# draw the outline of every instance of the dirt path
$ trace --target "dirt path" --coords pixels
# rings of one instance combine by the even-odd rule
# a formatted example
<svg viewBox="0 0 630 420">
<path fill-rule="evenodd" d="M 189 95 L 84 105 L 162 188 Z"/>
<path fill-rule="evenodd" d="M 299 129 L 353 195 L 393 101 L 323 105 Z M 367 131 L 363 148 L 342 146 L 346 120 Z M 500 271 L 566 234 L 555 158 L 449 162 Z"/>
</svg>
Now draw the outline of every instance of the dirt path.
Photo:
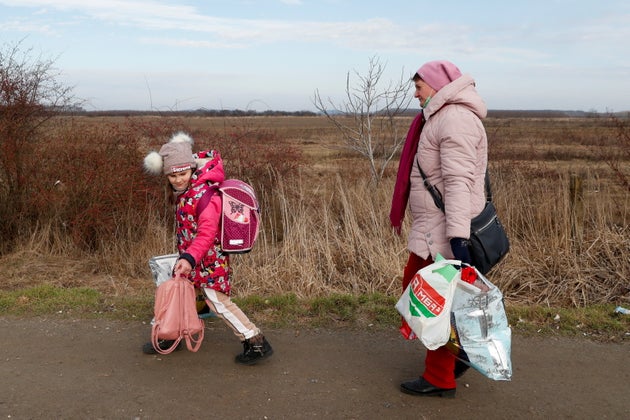
<svg viewBox="0 0 630 420">
<path fill-rule="evenodd" d="M 204 343 L 198 353 L 180 351 L 168 356 L 146 356 L 140 350 L 150 328 L 141 322 L 118 322 L 103 320 L 69 320 L 0 318 L 0 419 L 144 419 L 191 418 L 236 419 L 294 419 L 317 418 L 343 419 L 534 418 L 613 419 L 630 418 L 630 344 L 604 344 L 581 340 L 513 337 L 513 374 L 512 382 L 494 382 L 471 370 L 459 380 L 455 400 L 413 397 L 399 392 L 399 382 L 412 378 L 420 372 L 424 351 L 419 342 L 405 342 L 396 331 L 384 332 L 266 330 L 275 351 L 274 357 L 260 365 L 251 367 L 237 366 L 232 359 L 240 349 L 238 341 L 219 321 L 209 322 Z"/>
</svg>

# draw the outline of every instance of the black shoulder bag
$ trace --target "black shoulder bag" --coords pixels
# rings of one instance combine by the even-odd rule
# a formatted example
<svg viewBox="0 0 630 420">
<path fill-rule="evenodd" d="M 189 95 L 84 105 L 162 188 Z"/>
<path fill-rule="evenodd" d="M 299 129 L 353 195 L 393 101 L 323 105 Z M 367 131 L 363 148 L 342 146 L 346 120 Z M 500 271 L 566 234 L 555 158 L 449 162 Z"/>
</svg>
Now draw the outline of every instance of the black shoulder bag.
<svg viewBox="0 0 630 420">
<path fill-rule="evenodd" d="M 469 251 L 473 265 L 484 275 L 490 271 L 509 251 L 509 241 L 505 230 L 498 218 L 495 206 L 492 201 L 492 196 L 488 171 L 486 171 L 485 178 L 485 185 L 486 203 L 482 212 L 471 220 L 471 229 L 469 241 Z M 440 191 L 429 182 L 418 161 L 416 161 L 425 186 L 430 193 L 436 206 L 444 212 L 445 208 Z"/>
</svg>

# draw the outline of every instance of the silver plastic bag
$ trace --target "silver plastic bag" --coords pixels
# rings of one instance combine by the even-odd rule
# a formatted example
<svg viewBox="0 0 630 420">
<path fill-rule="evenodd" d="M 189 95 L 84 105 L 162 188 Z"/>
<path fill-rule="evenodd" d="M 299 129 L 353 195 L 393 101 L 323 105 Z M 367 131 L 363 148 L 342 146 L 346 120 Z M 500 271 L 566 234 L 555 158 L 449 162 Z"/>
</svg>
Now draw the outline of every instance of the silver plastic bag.
<svg viewBox="0 0 630 420">
<path fill-rule="evenodd" d="M 152 273 L 156 286 L 159 286 L 163 282 L 172 278 L 172 273 L 174 265 L 177 260 L 179 256 L 177 253 L 165 255 L 157 256 L 150 258 L 148 263 Z"/>
<path fill-rule="evenodd" d="M 458 281 L 451 309 L 451 337 L 446 346 L 457 358 L 477 370 L 485 376 L 494 380 L 511 380 L 512 373 L 511 356 L 511 331 L 506 315 L 501 291 L 477 270 L 478 280 L 483 281 L 482 289 L 462 280 Z"/>
</svg>

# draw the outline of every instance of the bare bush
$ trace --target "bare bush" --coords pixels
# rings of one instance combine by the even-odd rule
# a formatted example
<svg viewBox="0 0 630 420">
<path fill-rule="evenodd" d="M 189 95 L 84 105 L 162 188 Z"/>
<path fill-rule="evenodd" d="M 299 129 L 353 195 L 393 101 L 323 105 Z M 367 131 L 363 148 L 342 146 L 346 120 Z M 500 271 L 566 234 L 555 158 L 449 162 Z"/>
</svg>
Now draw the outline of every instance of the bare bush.
<svg viewBox="0 0 630 420">
<path fill-rule="evenodd" d="M 628 124 L 628 119 L 624 120 L 613 115 L 609 115 L 609 119 L 616 131 L 612 139 L 607 139 L 606 136 L 602 136 L 600 144 L 596 145 L 595 149 L 595 155 L 604 160 L 614 173 L 616 181 L 628 192 L 630 192 L 630 169 L 627 164 L 627 161 L 630 161 L 630 128 Z M 611 143 L 611 147 L 606 147 Z"/>
<path fill-rule="evenodd" d="M 61 110 L 67 109 L 72 99 L 71 89 L 58 82 L 59 73 L 54 67 L 54 60 L 38 57 L 33 57 L 31 49 L 23 50 L 21 43 L 13 45 L 4 45 L 0 52 L 0 218 L 5 222 L 0 225 L 0 234 L 3 238 L 4 249 L 18 233 L 19 224 L 35 222 L 23 218 L 25 200 L 21 199 L 28 194 L 26 187 L 32 179 L 30 161 L 30 157 L 35 151 L 35 145 L 48 121 Z"/>
<path fill-rule="evenodd" d="M 388 200 L 389 190 L 385 188 L 374 190 L 369 179 L 346 179 L 338 175 L 329 182 L 320 184 L 315 192 L 307 179 L 300 182 L 278 178 L 276 190 L 265 190 L 261 192 L 263 203 L 276 200 L 280 205 L 273 210 L 281 212 L 278 218 L 263 207 L 263 224 L 281 223 L 283 241 L 273 241 L 264 234 L 253 253 L 234 258 L 237 293 L 262 295 L 292 293 L 300 297 L 324 296 L 336 293 L 362 294 L 380 292 L 394 295 L 399 292 L 405 245 L 400 238 L 391 234 L 389 227 L 385 222 L 387 209 L 380 204 Z"/>
<path fill-rule="evenodd" d="M 38 209 L 38 223 L 24 239 L 15 253 L 0 258 L 0 267 L 7 267 L 11 280 L 0 288 L 15 288 L 36 282 L 70 285 L 79 283 L 112 293 L 152 293 L 148 257 L 174 251 L 172 226 L 161 179 L 148 178 L 140 172 L 140 161 L 148 149 L 162 144 L 173 130 L 195 123 L 192 134 L 202 147 L 209 146 L 225 150 L 226 166 L 236 176 L 258 181 L 257 192 L 262 205 L 262 234 L 252 253 L 232 258 L 237 296 L 291 294 L 303 297 L 378 292 L 394 297 L 400 295 L 401 275 L 408 253 L 405 240 L 391 233 L 387 216 L 395 174 L 387 175 L 377 189 L 357 166 L 359 158 L 340 160 L 314 140 L 328 136 L 334 127 L 316 136 L 306 129 L 305 140 L 300 140 L 300 126 L 282 136 L 262 129 L 258 136 L 247 128 L 233 130 L 234 148 L 228 144 L 229 135 L 219 135 L 204 128 L 217 121 L 178 121 L 159 118 L 150 123 L 158 126 L 103 124 L 104 120 L 83 120 L 86 126 L 75 121 L 42 144 L 51 153 L 62 155 L 60 173 L 54 172 L 54 165 L 40 165 L 34 178 L 40 198 L 29 205 Z M 609 148 L 615 148 L 615 126 L 601 119 L 514 119 L 488 120 L 493 149 L 490 168 L 495 203 L 510 236 L 512 248 L 507 257 L 489 276 L 503 291 L 508 302 L 539 305 L 577 307 L 603 303 L 627 304 L 630 300 L 630 197 L 608 164 L 586 153 L 605 137 Z M 105 188 L 105 205 L 90 209 L 100 232 L 90 232 L 86 208 L 103 193 L 96 186 Z M 73 182 L 62 177 L 64 192 L 49 186 L 61 174 L 74 174 Z M 629 159 L 622 154 L 617 159 L 621 170 L 627 170 Z M 281 167 L 284 155 L 303 164 Z M 540 153 L 559 146 L 570 149 L 570 153 Z M 237 145 L 256 151 L 246 158 Z M 68 240 L 83 227 L 88 229 L 74 241 Z M 95 154 L 98 161 L 93 169 L 86 167 Z M 94 188 L 84 188 L 82 183 L 95 180 Z M 252 140 L 260 149 L 241 142 Z M 269 119 L 260 120 L 254 124 L 269 124 Z M 93 243 L 100 248 L 85 252 Z M 141 131 L 156 138 L 136 135 Z M 278 119 L 284 130 L 288 122 Z M 49 273 L 50 266 L 59 273 Z"/>
</svg>

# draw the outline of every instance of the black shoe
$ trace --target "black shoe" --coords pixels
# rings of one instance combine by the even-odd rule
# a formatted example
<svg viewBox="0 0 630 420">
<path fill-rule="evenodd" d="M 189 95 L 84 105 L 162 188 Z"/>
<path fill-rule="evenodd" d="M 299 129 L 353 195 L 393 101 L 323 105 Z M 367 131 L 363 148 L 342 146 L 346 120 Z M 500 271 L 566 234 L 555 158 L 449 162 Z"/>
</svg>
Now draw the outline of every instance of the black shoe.
<svg viewBox="0 0 630 420">
<path fill-rule="evenodd" d="M 144 354 L 149 354 L 153 355 L 155 354 L 159 354 L 157 350 L 154 347 L 152 342 L 148 342 L 143 345 L 142 350 Z M 161 350 L 165 350 L 169 348 L 174 344 L 174 340 L 158 340 L 158 344 Z M 180 341 L 174 351 L 180 350 L 182 346 L 182 341 Z"/>
<path fill-rule="evenodd" d="M 455 398 L 456 388 L 446 389 L 437 387 L 427 382 L 424 378 L 420 377 L 421 378 L 411 381 L 405 382 L 401 384 L 401 391 L 408 394 L 420 396 L 436 396 L 450 398 Z"/>
<path fill-rule="evenodd" d="M 463 362 L 459 360 L 456 360 L 455 365 L 454 374 L 456 379 L 461 377 L 470 367 L 470 366 Z"/>
<path fill-rule="evenodd" d="M 264 337 L 260 334 L 252 338 L 244 341 L 243 340 L 244 351 L 235 357 L 235 362 L 240 364 L 251 365 L 258 363 L 258 362 L 267 358 L 273 354 L 273 349 Z"/>
</svg>

